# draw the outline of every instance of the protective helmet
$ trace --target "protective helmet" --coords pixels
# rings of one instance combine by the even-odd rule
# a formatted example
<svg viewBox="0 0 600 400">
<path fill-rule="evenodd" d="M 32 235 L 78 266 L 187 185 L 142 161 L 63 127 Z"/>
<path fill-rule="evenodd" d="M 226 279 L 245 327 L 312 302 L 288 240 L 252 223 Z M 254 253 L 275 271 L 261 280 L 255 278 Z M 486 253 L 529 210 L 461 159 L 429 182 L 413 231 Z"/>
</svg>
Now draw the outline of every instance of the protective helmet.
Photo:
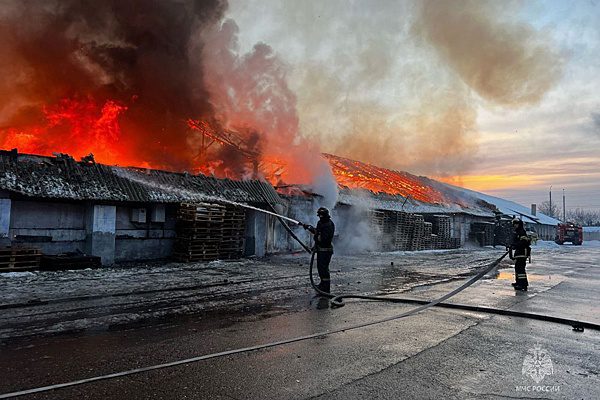
<svg viewBox="0 0 600 400">
<path fill-rule="evenodd" d="M 328 217 L 330 216 L 329 211 L 328 209 L 324 207 L 320 207 L 317 211 L 317 215 L 320 217 Z"/>
<path fill-rule="evenodd" d="M 521 225 L 522 223 L 522 221 L 520 219 L 516 218 L 515 217 L 512 221 L 512 225 L 514 226 L 515 225 Z"/>
</svg>

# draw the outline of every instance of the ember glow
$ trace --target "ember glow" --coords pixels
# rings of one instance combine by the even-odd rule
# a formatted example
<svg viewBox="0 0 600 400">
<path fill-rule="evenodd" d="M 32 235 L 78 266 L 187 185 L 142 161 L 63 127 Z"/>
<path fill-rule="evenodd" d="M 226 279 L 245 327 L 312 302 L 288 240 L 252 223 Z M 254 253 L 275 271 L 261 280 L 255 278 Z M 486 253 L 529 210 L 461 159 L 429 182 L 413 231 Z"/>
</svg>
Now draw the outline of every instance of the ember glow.
<svg viewBox="0 0 600 400">
<path fill-rule="evenodd" d="M 399 172 L 344 158 L 328 154 L 325 155 L 331 165 L 336 180 L 341 187 L 353 189 L 363 189 L 371 191 L 375 193 L 384 193 L 394 195 L 399 195 L 426 203 L 442 203 L 446 202 L 444 195 L 439 191 L 421 181 L 421 178 L 415 176 L 404 172 Z"/>
<path fill-rule="evenodd" d="M 40 123 L 18 128 L 8 128 L 0 131 L 4 139 L 1 147 L 8 149 L 17 148 L 20 152 L 45 155 L 51 155 L 58 152 L 71 154 L 79 157 L 92 153 L 103 163 L 114 164 L 121 162 L 135 162 L 122 156 L 119 144 L 121 130 L 118 119 L 120 114 L 128 110 L 126 106 L 110 100 L 100 104 L 95 103 L 91 98 L 80 101 L 73 99 L 64 99 L 57 104 L 42 107 L 43 119 Z"/>
</svg>

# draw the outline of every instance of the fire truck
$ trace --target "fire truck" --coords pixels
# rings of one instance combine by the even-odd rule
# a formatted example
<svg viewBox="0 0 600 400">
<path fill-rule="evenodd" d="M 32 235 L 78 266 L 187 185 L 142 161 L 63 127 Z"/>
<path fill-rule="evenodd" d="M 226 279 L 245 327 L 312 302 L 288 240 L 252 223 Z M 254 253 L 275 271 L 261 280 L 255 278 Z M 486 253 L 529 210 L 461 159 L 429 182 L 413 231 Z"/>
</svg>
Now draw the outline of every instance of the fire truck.
<svg viewBox="0 0 600 400">
<path fill-rule="evenodd" d="M 557 233 L 556 237 L 555 242 L 560 245 L 564 244 L 566 242 L 570 242 L 574 245 L 581 245 L 583 241 L 583 230 L 582 226 L 567 222 L 568 223 L 559 223 L 557 227 Z"/>
</svg>

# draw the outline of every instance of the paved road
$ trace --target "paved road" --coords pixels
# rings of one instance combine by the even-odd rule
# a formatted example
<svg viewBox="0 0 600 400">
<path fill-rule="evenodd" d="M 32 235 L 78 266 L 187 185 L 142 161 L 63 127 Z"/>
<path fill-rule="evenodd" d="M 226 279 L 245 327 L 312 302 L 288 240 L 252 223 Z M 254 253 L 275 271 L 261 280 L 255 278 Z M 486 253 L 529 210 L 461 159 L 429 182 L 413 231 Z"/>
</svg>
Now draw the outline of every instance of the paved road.
<svg viewBox="0 0 600 400">
<path fill-rule="evenodd" d="M 470 398 L 533 398 L 600 399 L 600 333 L 588 330 L 582 333 L 573 332 L 570 327 L 530 320 L 441 309 L 432 309 L 418 315 L 396 321 L 265 350 L 215 359 L 108 381 L 25 397 L 33 399 L 105 399 L 109 398 L 156 399 L 296 399 L 319 398 L 327 399 Z M 322 302 L 299 289 L 292 304 L 302 304 L 287 309 L 239 310 L 226 314 L 194 314 L 140 325 L 120 326 L 115 330 L 5 340 L 0 348 L 0 369 L 6 379 L 0 380 L 0 393 L 98 375 L 287 338 L 395 315 L 411 306 L 363 302 L 352 303 L 341 309 L 330 309 Z M 534 264 L 530 265 L 531 291 L 515 293 L 510 286 L 511 271 L 506 263 L 496 275 L 482 281 L 457 296 L 453 301 L 575 318 L 600 323 L 600 266 L 600 247 L 583 246 L 539 249 L 534 254 Z M 524 360 L 536 352 L 552 362 L 552 374 L 545 376 L 539 384 L 522 373 Z M 434 298 L 459 286 L 459 281 L 444 282 L 423 286 L 413 285 L 408 295 L 423 298 Z M 443 254 L 419 254 L 431 263 L 447 258 L 449 264 L 458 265 L 462 252 Z M 407 274 L 391 274 L 381 269 L 374 276 L 391 276 L 384 285 L 374 285 L 379 292 Z M 396 259 L 395 266 L 384 270 L 403 269 L 399 255 L 382 255 L 376 260 L 382 265 Z M 487 259 L 497 254 L 488 250 Z"/>
</svg>

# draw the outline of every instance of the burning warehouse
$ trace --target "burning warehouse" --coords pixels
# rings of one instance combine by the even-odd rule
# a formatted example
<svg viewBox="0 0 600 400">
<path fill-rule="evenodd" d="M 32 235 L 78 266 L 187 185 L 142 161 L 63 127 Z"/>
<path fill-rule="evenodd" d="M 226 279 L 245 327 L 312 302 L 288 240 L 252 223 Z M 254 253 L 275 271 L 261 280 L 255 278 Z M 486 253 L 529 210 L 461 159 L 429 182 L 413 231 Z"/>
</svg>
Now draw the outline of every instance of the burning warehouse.
<svg viewBox="0 0 600 400">
<path fill-rule="evenodd" d="M 336 245 L 339 251 L 436 249 L 458 247 L 470 239 L 491 245 L 495 206 L 429 179 L 322 153 L 320 140 L 301 130 L 299 109 L 310 109 L 288 85 L 289 70 L 270 46 L 259 42 L 246 53 L 240 50 L 237 24 L 226 16 L 227 2 L 215 0 L 82 2 L 68 1 L 8 2 L 0 17 L 4 41 L 0 66 L 4 76 L 15 77 L 2 82 L 0 100 L 0 148 L 7 150 L 2 155 L 2 238 L 6 245 L 30 246 L 50 255 L 77 251 L 102 257 L 102 263 L 181 256 L 231 257 L 220 246 L 194 242 L 228 241 L 234 255 L 256 255 L 297 249 L 283 228 L 258 211 L 240 211 L 222 204 L 202 211 L 186 205 L 217 199 L 276 209 L 296 219 L 311 223 L 318 205 L 328 206 L 339 223 Z M 362 130 L 340 122 L 342 145 L 343 154 L 365 160 L 378 160 L 396 167 L 412 147 L 440 170 L 452 164 L 448 151 L 463 162 L 466 136 L 475 118 L 468 98 L 435 97 L 435 104 L 424 98 L 405 117 L 386 115 L 384 108 L 348 107 L 348 111 L 368 110 L 358 118 L 366 124 Z M 542 83 L 523 85 L 532 91 L 514 99 L 500 92 L 501 103 L 520 104 L 539 97 Z M 435 48 L 445 47 L 425 24 L 418 32 Z M 401 141 L 408 128 L 428 143 Z M 186 235 L 177 231 L 177 218 L 189 222 Z M 220 233 L 204 224 L 222 217 Z M 56 152 L 82 157 L 81 163 L 67 156 L 50 157 Z M 431 147 L 431 134 L 440 136 L 441 144 Z M 323 115 L 323 105 L 317 100 L 317 119 Z M 426 23 L 430 16 L 424 8 L 422 18 Z M 468 92 L 443 89 L 444 94 Z M 373 134 L 383 128 L 392 130 L 380 135 Z M 139 168 L 109 167 L 131 165 Z"/>
<path fill-rule="evenodd" d="M 174 258 L 183 261 L 202 261 L 298 250 L 296 243 L 272 216 L 259 211 L 231 205 L 236 202 L 288 215 L 297 220 L 311 222 L 315 211 L 326 199 L 300 187 L 281 186 L 276 189 L 267 182 L 256 180 L 234 180 L 140 168 L 114 167 L 96 163 L 90 158 L 78 162 L 68 155 L 50 157 L 20 154 L 15 150 L 1 152 L 0 174 L 2 237 L 3 244 L 14 249 L 38 249 L 45 256 L 83 254 L 98 256 L 105 265 L 129 261 Z M 426 178 L 397 172 L 326 154 L 339 183 L 340 191 L 332 213 L 339 226 L 336 249 L 341 252 L 441 249 L 458 248 L 470 239 L 479 240 L 474 234 L 482 226 L 493 226 L 494 206 Z M 40 259 L 35 257 L 4 266 L 14 269 L 35 267 Z M 297 234 L 308 242 L 311 238 L 296 226 Z"/>
</svg>

